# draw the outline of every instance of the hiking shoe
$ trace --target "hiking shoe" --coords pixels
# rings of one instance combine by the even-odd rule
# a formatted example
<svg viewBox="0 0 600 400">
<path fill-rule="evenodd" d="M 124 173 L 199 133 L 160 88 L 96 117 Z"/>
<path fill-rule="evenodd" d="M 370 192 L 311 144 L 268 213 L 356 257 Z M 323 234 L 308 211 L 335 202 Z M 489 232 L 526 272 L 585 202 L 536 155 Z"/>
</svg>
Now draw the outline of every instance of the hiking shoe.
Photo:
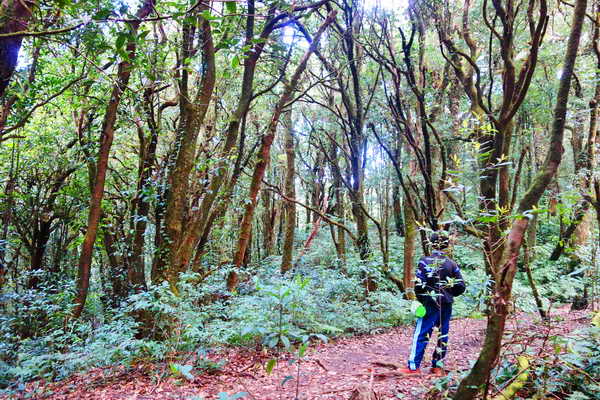
<svg viewBox="0 0 600 400">
<path fill-rule="evenodd" d="M 445 372 L 442 368 L 438 367 L 432 367 L 430 370 L 430 374 L 436 376 L 444 376 L 445 374 Z"/>
<path fill-rule="evenodd" d="M 420 369 L 416 369 L 414 370 L 407 368 L 402 368 L 397 371 L 397 372 L 402 375 L 420 375 L 421 373 Z"/>
</svg>

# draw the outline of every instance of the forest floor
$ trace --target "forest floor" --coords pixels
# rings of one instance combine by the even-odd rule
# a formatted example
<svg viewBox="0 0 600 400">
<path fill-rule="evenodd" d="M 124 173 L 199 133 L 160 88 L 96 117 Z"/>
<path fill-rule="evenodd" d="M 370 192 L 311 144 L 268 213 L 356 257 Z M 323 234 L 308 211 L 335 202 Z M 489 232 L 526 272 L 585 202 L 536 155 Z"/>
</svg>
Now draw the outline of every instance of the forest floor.
<svg viewBox="0 0 600 400">
<path fill-rule="evenodd" d="M 428 374 L 428 368 L 423 368 L 423 375 L 411 377 L 398 376 L 393 368 L 377 365 L 378 362 L 404 364 L 410 350 L 413 325 L 392 328 L 379 333 L 337 339 L 330 342 L 311 345 L 301 363 L 289 363 L 290 355 L 281 354 L 278 363 L 269 375 L 265 370 L 265 365 L 274 355 L 245 349 L 233 348 L 207 355 L 211 360 L 227 362 L 222 368 L 211 373 L 200 374 L 196 369 L 191 372 L 196 376 L 191 380 L 169 377 L 167 365 L 139 365 L 129 368 L 98 369 L 76 375 L 57 383 L 38 382 L 28 386 L 27 391 L 37 399 L 68 400 L 83 399 L 106 400 L 121 399 L 133 400 L 168 399 L 189 400 L 230 399 L 218 393 L 224 392 L 231 395 L 241 392 L 247 393 L 242 399 L 268 400 L 295 399 L 298 391 L 298 399 L 348 399 L 357 385 L 366 385 L 379 394 L 381 399 L 423 399 L 437 378 Z M 569 312 L 568 306 L 553 310 L 550 322 L 542 323 L 538 315 L 521 313 L 512 315 L 507 325 L 503 358 L 528 350 L 541 351 L 552 347 L 550 336 L 561 336 L 589 324 L 589 312 Z M 449 350 L 445 368 L 456 373 L 468 369 L 478 355 L 485 332 L 485 319 L 456 319 L 451 322 Z M 428 367 L 433 346 L 431 341 L 422 367 Z"/>
</svg>

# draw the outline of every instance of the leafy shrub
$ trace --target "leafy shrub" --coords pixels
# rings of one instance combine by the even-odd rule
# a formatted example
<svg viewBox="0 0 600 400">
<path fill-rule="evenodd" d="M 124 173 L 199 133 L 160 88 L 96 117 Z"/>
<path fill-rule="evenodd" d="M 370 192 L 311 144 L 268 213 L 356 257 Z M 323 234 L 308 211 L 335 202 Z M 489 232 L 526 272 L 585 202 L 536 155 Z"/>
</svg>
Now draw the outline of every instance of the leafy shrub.
<svg viewBox="0 0 600 400">
<path fill-rule="evenodd" d="M 178 288 L 180 296 L 175 296 L 166 284 L 150 287 L 148 291 L 133 295 L 117 310 L 104 310 L 99 294 L 101 290 L 97 282 L 92 284 L 88 305 L 91 312 L 65 330 L 62 322 L 72 303 L 72 284 L 70 280 L 21 296 L 8 292 L 5 296 L 8 305 L 0 316 L 0 385 L 5 387 L 37 378 L 60 379 L 74 372 L 96 367 L 119 364 L 130 365 L 140 359 L 153 360 L 167 360 L 173 365 L 192 365 L 197 370 L 217 370 L 222 367 L 200 356 L 192 360 L 186 355 L 198 353 L 198 349 L 227 345 L 266 346 L 291 349 L 297 343 L 305 343 L 312 338 L 323 340 L 327 337 L 373 332 L 377 330 L 409 323 L 414 320 L 409 304 L 395 286 L 382 274 L 381 261 L 377 255 L 367 261 L 360 260 L 355 253 L 349 251 L 347 261 L 342 267 L 332 250 L 330 241 L 324 235 L 315 241 L 313 248 L 291 274 L 282 276 L 279 271 L 279 257 L 270 257 L 261 263 L 247 268 L 238 292 L 232 295 L 226 291 L 225 282 L 228 268 L 219 268 L 199 284 L 199 276 L 191 273 L 182 275 Z M 453 256 L 461 266 L 467 285 L 467 292 L 455 300 L 454 316 L 481 317 L 484 312 L 491 282 L 484 272 L 483 261 L 476 244 L 466 240 L 464 246 L 456 246 Z M 581 280 L 574 274 L 555 279 L 559 265 L 545 262 L 547 249 L 539 245 L 537 261 L 532 268 L 546 307 L 549 301 L 566 300 L 581 286 Z M 514 285 L 515 307 L 520 310 L 537 311 L 524 273 L 520 272 Z M 390 267 L 398 276 L 402 274 L 402 239 L 392 235 L 390 242 Z M 140 327 L 133 317 L 141 312 L 152 317 L 149 339 L 136 338 Z M 21 332 L 29 322 L 39 324 L 34 326 L 36 334 L 24 340 Z M 367 292 L 363 282 L 368 277 L 376 282 L 378 290 Z M 32 315 L 44 316 L 32 321 Z"/>
<path fill-rule="evenodd" d="M 94 330 L 84 323 L 75 324 L 71 330 L 67 331 L 60 329 L 55 330 L 42 337 L 24 340 L 16 351 L 12 365 L 5 363 L 0 364 L 0 376 L 3 380 L 0 384 L 4 386 L 39 378 L 50 380 L 62 379 L 76 372 L 80 372 L 92 368 L 110 366 L 117 363 L 126 365 L 131 363 L 137 358 L 147 353 L 148 343 L 144 341 L 135 339 L 137 325 L 132 319 L 122 316 L 114 321 Z"/>
<path fill-rule="evenodd" d="M 539 290 L 541 295 L 551 301 L 560 303 L 569 302 L 583 290 L 583 280 L 578 271 L 572 271 L 576 273 L 563 273 L 558 280 L 557 275 L 558 271 L 564 271 L 568 272 L 571 268 L 569 266 L 569 260 L 566 256 L 554 262 L 548 260 L 553 249 L 555 241 L 550 243 L 536 246 L 536 258 L 531 268 Z M 580 267 L 583 267 L 582 272 L 591 264 L 591 260 L 586 260 L 587 262 Z M 520 274 L 520 280 L 526 282 L 524 274 Z"/>
<path fill-rule="evenodd" d="M 533 371 L 534 378 L 531 390 L 539 399 L 553 395 L 573 400 L 579 399 L 584 400 L 596 399 L 600 389 L 600 383 L 597 379 L 600 375 L 600 328 L 592 326 L 573 333 L 566 338 L 560 337 L 554 338 L 554 344 L 555 354 L 541 359 L 535 358 L 535 367 Z"/>
<path fill-rule="evenodd" d="M 530 366 L 527 383 L 515 399 L 519 398 L 537 400 L 553 398 L 572 400 L 596 400 L 600 391 L 600 384 L 597 379 L 600 374 L 600 327 L 591 326 L 564 336 L 554 336 L 550 337 L 554 352 L 541 354 L 536 347 L 529 347 L 528 357 Z M 458 374 L 452 373 L 447 376 L 433 382 L 433 386 L 423 398 L 431 400 L 451 399 L 453 393 L 457 388 L 459 383 L 468 371 Z M 515 377 L 518 373 L 518 369 L 514 362 L 507 360 L 502 360 L 497 368 L 492 371 L 493 388 L 499 389 L 514 381 Z"/>
<path fill-rule="evenodd" d="M 285 346 L 288 341 L 301 341 L 305 336 L 316 335 L 336 336 L 341 334 L 353 332 L 367 332 L 375 328 L 395 326 L 408 320 L 408 307 L 401 294 L 384 291 L 370 292 L 367 297 L 360 278 L 343 275 L 333 270 L 312 267 L 298 269 L 295 277 L 282 277 L 276 272 L 255 278 L 253 284 L 256 290 L 243 296 L 237 296 L 231 300 L 229 319 L 220 321 L 214 320 L 207 328 L 226 335 L 223 339 L 228 343 L 239 344 L 262 343 L 273 347 L 282 339 Z"/>
<path fill-rule="evenodd" d="M 182 274 L 178 287 L 179 297 L 173 293 L 166 282 L 160 285 L 150 287 L 148 291 L 130 296 L 128 303 L 125 307 L 126 312 L 134 314 L 143 311 L 152 317 L 153 326 L 149 336 L 161 338 L 166 351 L 163 355 L 171 353 L 188 352 L 195 350 L 198 345 L 208 340 L 204 327 L 208 319 L 215 317 L 218 312 L 203 304 L 210 295 L 210 290 L 215 288 L 197 285 L 198 276 L 192 273 Z"/>
</svg>

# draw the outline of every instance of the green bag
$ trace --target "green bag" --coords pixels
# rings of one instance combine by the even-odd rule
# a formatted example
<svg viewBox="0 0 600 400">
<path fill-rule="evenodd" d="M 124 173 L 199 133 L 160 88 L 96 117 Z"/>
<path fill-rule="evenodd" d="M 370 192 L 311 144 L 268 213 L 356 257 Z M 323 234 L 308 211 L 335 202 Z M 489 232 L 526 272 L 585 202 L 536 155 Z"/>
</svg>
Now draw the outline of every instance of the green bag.
<svg viewBox="0 0 600 400">
<path fill-rule="evenodd" d="M 413 313 L 416 317 L 421 318 L 425 316 L 426 314 L 426 309 L 420 302 L 416 301 L 412 301 L 411 308 L 411 313 Z"/>
</svg>

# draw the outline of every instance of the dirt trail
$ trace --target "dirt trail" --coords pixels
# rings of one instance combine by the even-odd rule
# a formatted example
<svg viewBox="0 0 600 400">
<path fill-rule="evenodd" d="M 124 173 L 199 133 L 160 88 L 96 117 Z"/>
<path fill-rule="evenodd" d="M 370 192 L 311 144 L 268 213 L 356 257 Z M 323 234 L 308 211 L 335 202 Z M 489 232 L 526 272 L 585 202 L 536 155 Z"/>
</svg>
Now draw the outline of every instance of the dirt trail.
<svg viewBox="0 0 600 400">
<path fill-rule="evenodd" d="M 308 352 L 299 369 L 297 363 L 289 364 L 287 359 L 282 357 L 270 375 L 265 372 L 264 365 L 270 357 L 260 353 L 232 349 L 224 353 L 211 355 L 212 360 L 225 359 L 229 361 L 220 373 L 199 375 L 191 382 L 171 378 L 162 380 L 156 385 L 156 376 L 147 376 L 147 367 L 107 377 L 100 376 L 97 371 L 73 377 L 66 381 L 46 386 L 45 394 L 35 398 L 56 399 L 95 399 L 99 400 L 116 399 L 139 400 L 162 399 L 217 399 L 220 392 L 232 394 L 243 392 L 250 393 L 243 399 L 269 400 L 294 399 L 297 390 L 299 399 L 313 400 L 348 399 L 353 389 L 360 384 L 369 384 L 373 375 L 372 387 L 383 399 L 420 399 L 431 387 L 435 378 L 427 374 L 417 377 L 401 377 L 394 375 L 392 369 L 375 365 L 374 361 L 404 364 L 410 350 L 413 326 L 393 328 L 383 333 L 339 339 L 330 343 L 315 345 Z M 517 314 L 510 319 L 507 326 L 508 342 L 514 342 L 507 351 L 518 353 L 526 346 L 539 347 L 550 334 L 561 335 L 589 323 L 586 312 L 569 313 L 567 307 L 553 312 L 553 324 L 543 325 L 535 314 Z M 446 361 L 446 370 L 459 371 L 469 368 L 479 352 L 485 329 L 485 320 L 459 319 L 451 322 L 448 355 Z M 427 349 L 423 367 L 429 367 L 432 348 L 432 341 Z"/>
</svg>

